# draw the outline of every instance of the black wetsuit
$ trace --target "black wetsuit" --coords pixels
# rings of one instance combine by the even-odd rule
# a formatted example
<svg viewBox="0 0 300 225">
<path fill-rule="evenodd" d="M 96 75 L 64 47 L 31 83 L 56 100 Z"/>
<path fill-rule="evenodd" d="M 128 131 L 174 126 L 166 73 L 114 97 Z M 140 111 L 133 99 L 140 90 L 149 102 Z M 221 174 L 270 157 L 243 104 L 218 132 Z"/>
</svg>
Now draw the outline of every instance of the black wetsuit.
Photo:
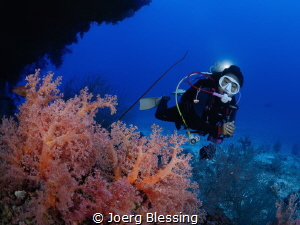
<svg viewBox="0 0 300 225">
<path fill-rule="evenodd" d="M 235 97 L 233 97 L 231 101 L 227 103 L 223 103 L 220 98 L 212 95 L 212 94 L 201 91 L 197 94 L 197 89 L 191 86 L 182 96 L 179 104 L 180 110 L 186 123 L 188 128 L 204 136 L 204 135 L 209 134 L 209 138 L 218 139 L 222 141 L 223 137 L 220 134 L 220 128 L 224 123 L 234 121 L 237 109 Z M 159 104 L 155 115 L 157 119 L 165 121 L 175 122 L 176 128 L 179 129 L 184 124 L 176 106 L 168 108 L 167 104 L 168 100 L 163 98 Z M 208 79 L 201 79 L 193 85 L 202 89 L 212 92 L 216 92 L 218 86 L 218 82 Z M 198 103 L 194 103 L 195 98 L 200 101 Z"/>
</svg>

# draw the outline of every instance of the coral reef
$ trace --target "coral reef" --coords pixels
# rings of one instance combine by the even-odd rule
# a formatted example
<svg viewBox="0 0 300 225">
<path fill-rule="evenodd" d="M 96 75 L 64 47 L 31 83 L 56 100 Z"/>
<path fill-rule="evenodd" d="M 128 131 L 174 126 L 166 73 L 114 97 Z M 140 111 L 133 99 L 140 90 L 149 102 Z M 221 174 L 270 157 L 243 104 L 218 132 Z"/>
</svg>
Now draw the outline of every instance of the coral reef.
<svg viewBox="0 0 300 225">
<path fill-rule="evenodd" d="M 17 115 L 17 122 L 13 118 L 3 119 L 0 129 L 0 199 L 2 224 L 86 224 L 92 220 L 93 213 L 101 213 L 106 217 L 111 213 L 122 215 L 127 214 L 144 214 L 150 212 L 157 212 L 161 214 L 176 214 L 180 212 L 190 214 L 198 214 L 201 219 L 204 213 L 198 210 L 202 203 L 197 199 L 198 186 L 190 181 L 191 169 L 189 162 L 191 156 L 183 154 L 181 146 L 187 139 L 175 133 L 170 136 L 163 136 L 159 127 L 154 125 L 152 134 L 148 137 L 142 136 L 134 126 L 127 126 L 120 121 L 112 124 L 109 132 L 94 121 L 98 108 L 110 107 L 111 113 L 115 113 L 116 97 L 107 95 L 103 98 L 98 96 L 94 102 L 86 87 L 78 96 L 64 102 L 58 88 L 61 78 L 53 79 L 53 72 L 39 79 L 40 71 L 36 70 L 35 74 L 27 76 L 27 93 L 25 103 L 19 107 L 20 111 Z"/>
<path fill-rule="evenodd" d="M 226 225 L 235 224 L 249 224 L 268 225 L 300 224 L 300 197 L 299 199 L 300 188 L 299 182 L 300 176 L 300 167 L 299 158 L 289 152 L 279 151 L 274 151 L 273 145 L 267 145 L 264 143 L 257 144 L 247 135 L 235 141 L 228 142 L 218 146 L 214 158 L 207 160 L 200 160 L 196 161 L 194 156 L 191 163 L 193 167 L 193 178 L 198 184 L 201 191 L 200 197 L 203 202 L 203 208 L 206 212 L 206 219 L 204 224 L 222 224 Z"/>
</svg>

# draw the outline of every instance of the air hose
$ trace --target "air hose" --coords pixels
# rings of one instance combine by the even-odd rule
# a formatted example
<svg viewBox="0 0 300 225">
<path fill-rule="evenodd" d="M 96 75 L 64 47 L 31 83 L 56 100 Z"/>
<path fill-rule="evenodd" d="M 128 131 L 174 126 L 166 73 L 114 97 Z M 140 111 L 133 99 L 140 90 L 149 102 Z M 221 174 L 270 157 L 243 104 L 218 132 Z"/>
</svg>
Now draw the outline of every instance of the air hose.
<svg viewBox="0 0 300 225">
<path fill-rule="evenodd" d="M 191 86 L 199 91 L 204 91 L 213 94 L 213 92 L 210 92 L 197 87 L 192 84 L 189 80 L 190 77 L 193 76 L 198 75 L 200 74 L 205 76 L 211 79 L 213 79 L 207 75 L 210 73 L 192 72 L 194 73 L 191 73 L 187 76 L 181 79 L 176 88 L 175 95 L 175 101 L 178 112 L 181 117 L 184 124 L 186 128 L 189 139 L 191 144 L 194 144 L 198 141 L 192 141 L 193 139 L 190 130 L 180 109 L 178 101 L 178 90 L 182 82 L 186 79 L 187 81 Z"/>
</svg>

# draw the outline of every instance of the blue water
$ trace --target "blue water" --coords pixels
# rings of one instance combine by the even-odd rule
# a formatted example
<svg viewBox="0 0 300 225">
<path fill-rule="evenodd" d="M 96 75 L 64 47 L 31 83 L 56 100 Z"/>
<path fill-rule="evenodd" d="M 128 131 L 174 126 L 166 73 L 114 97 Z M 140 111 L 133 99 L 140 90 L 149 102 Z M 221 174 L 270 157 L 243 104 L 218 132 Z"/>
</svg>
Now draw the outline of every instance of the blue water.
<svg viewBox="0 0 300 225">
<path fill-rule="evenodd" d="M 260 1 L 246 0 L 242 1 L 234 0 L 229 1 L 213 0 L 153 0 L 151 4 L 142 8 L 131 17 L 120 22 L 116 25 L 109 24 L 95 25 L 76 44 L 69 46 L 73 53 L 65 55 L 63 65 L 59 68 L 55 68 L 51 65 L 43 71 L 52 70 L 57 75 L 62 75 L 65 82 L 75 74 L 98 73 L 108 77 L 116 89 L 127 93 L 126 102 L 130 105 L 146 91 L 158 77 L 183 56 L 188 49 L 189 52 L 185 59 L 175 67 L 148 93 L 145 97 L 157 97 L 163 95 L 168 95 L 175 90 L 177 84 L 183 77 L 194 71 L 207 71 L 217 61 L 228 60 L 240 67 L 245 77 L 245 84 L 241 91 L 242 95 L 236 123 L 237 127 L 235 138 L 248 134 L 254 141 L 272 143 L 278 139 L 285 144 L 287 151 L 289 146 L 298 141 L 300 123 L 299 114 L 299 93 L 300 77 L 298 73 L 300 66 L 298 57 L 300 50 L 300 16 L 299 12 L 300 4 L 297 0 L 286 3 L 278 0 L 268 0 Z M 133 123 L 143 130 L 150 129 L 151 124 L 156 123 L 168 130 L 175 128 L 173 124 L 156 120 L 154 116 L 155 110 L 139 111 L 137 104 L 126 116 L 129 123 Z"/>
</svg>

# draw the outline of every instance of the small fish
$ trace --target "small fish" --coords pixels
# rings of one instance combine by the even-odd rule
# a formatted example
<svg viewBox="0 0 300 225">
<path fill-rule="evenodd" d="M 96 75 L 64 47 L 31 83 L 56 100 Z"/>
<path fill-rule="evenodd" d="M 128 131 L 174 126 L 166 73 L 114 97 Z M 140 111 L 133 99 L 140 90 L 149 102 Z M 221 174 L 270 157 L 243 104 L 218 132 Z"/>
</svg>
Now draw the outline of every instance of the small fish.
<svg viewBox="0 0 300 225">
<path fill-rule="evenodd" d="M 176 89 L 178 90 L 174 92 L 172 92 L 172 94 L 176 94 L 176 92 L 177 92 L 177 95 L 182 95 L 187 91 L 183 89 Z"/>
<path fill-rule="evenodd" d="M 16 94 L 23 97 L 26 97 L 28 89 L 30 88 L 23 85 L 21 85 L 16 87 L 12 90 L 15 94 Z"/>
</svg>

